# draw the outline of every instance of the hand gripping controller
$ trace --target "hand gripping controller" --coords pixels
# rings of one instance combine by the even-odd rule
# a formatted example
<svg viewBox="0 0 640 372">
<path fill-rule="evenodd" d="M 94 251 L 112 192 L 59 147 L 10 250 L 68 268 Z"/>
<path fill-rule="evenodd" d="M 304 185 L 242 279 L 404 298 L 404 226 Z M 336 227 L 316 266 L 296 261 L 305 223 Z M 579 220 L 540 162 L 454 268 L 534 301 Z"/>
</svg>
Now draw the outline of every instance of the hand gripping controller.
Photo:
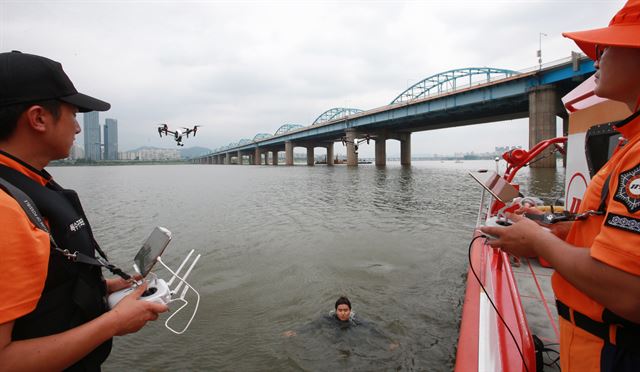
<svg viewBox="0 0 640 372">
<path fill-rule="evenodd" d="M 495 216 L 493 217 L 487 218 L 487 219 L 484 226 L 493 227 L 505 227 L 509 226 L 513 223 L 506 218 L 506 217 Z M 498 237 L 482 232 L 483 235 L 490 239 L 498 239 Z"/>
<path fill-rule="evenodd" d="M 495 227 L 505 227 L 510 226 L 514 223 L 505 217 L 501 216 L 494 216 L 487 219 L 484 226 Z M 483 235 L 490 239 L 498 239 L 498 237 L 482 232 L 482 236 Z M 541 229 L 546 232 L 550 232 L 552 231 L 548 228 L 541 225 Z"/>
<path fill-rule="evenodd" d="M 154 273 L 150 273 L 149 278 L 145 280 L 148 284 L 147 290 L 142 295 L 139 300 L 141 300 L 163 304 L 168 304 L 171 300 L 171 292 L 166 282 L 162 279 L 158 278 Z M 108 298 L 108 302 L 109 308 L 113 309 L 122 299 L 134 291 L 138 286 L 133 286 L 113 293 Z"/>
<path fill-rule="evenodd" d="M 165 327 L 175 334 L 181 334 L 185 332 L 193 320 L 197 311 L 200 300 L 200 294 L 186 280 L 194 267 L 200 258 L 200 253 L 191 261 L 194 250 L 191 250 L 175 272 L 164 263 L 160 257 L 155 258 L 161 265 L 172 274 L 171 278 L 167 281 L 159 278 L 151 271 L 145 279 L 148 284 L 147 289 L 139 299 L 168 305 L 175 302 L 181 305 L 165 320 Z M 181 330 L 176 330 L 169 324 L 173 318 L 189 305 L 189 301 L 185 297 L 190 290 L 195 297 L 195 306 L 193 306 L 193 311 L 187 322 Z M 115 307 L 118 302 L 135 290 L 137 285 L 115 292 L 108 297 L 108 304 L 111 309 Z M 182 270 L 189 261 L 192 262 L 181 277 Z"/>
</svg>

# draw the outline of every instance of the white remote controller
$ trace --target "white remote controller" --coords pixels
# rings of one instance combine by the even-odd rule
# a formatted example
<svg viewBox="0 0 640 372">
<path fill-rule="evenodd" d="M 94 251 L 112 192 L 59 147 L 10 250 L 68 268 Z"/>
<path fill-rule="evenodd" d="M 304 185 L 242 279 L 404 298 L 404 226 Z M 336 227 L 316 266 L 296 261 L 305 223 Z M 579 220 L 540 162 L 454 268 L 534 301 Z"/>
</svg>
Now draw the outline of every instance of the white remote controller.
<svg viewBox="0 0 640 372">
<path fill-rule="evenodd" d="M 487 219 L 484 226 L 491 227 L 503 227 L 510 226 L 512 223 L 505 217 L 498 217 L 494 216 Z M 498 237 L 494 236 L 488 234 L 483 232 L 482 234 L 486 236 L 491 239 L 498 239 Z"/>
<path fill-rule="evenodd" d="M 147 289 L 140 298 L 140 300 L 148 301 L 163 304 L 168 304 L 171 300 L 171 292 L 166 282 L 162 279 L 154 278 L 147 279 L 148 285 Z M 112 309 L 126 296 L 135 290 L 136 287 L 132 286 L 113 293 L 108 298 L 108 304 L 110 309 Z"/>
<path fill-rule="evenodd" d="M 494 216 L 487 219 L 484 226 L 497 227 L 506 227 L 512 225 L 513 223 L 505 217 L 498 217 Z M 481 233 L 490 239 L 498 239 L 498 237 L 490 235 L 486 233 Z M 543 226 L 541 226 L 542 230 L 546 232 L 550 232 L 552 231 L 548 228 Z"/>
</svg>

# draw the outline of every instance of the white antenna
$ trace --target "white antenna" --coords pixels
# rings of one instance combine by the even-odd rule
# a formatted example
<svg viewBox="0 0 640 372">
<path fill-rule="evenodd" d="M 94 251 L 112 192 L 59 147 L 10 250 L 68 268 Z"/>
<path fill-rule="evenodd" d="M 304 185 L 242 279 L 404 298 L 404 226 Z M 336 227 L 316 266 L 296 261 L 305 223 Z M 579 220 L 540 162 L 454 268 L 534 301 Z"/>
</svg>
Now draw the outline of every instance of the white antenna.
<svg viewBox="0 0 640 372">
<path fill-rule="evenodd" d="M 187 270 L 184 276 L 180 278 L 179 273 L 190 259 L 195 250 L 191 250 L 179 267 L 175 272 L 164 263 L 159 256 L 156 260 L 173 275 L 167 284 L 169 288 L 175 279 L 178 279 L 178 283 L 174 289 L 170 289 L 170 293 L 173 295 L 179 291 L 183 284 L 186 286 L 178 298 L 172 299 L 168 302 L 182 302 L 182 305 L 167 318 L 165 322 L 165 327 L 176 334 L 182 334 L 187 330 L 195 316 L 199 307 L 200 297 L 199 292 L 192 287 L 186 280 L 189 275 L 201 256 L 200 254 L 197 255 Z M 169 324 L 169 321 L 190 303 L 184 298 L 189 289 L 193 290 L 196 296 L 196 303 L 192 315 L 183 329 L 179 331 L 172 328 Z"/>
<path fill-rule="evenodd" d="M 175 273 L 167 283 L 170 287 L 173 282 L 175 278 L 181 271 L 183 267 L 189 259 L 193 253 L 194 251 L 195 250 L 191 250 L 179 267 L 176 271 Z"/>
<path fill-rule="evenodd" d="M 198 255 L 194 260 L 183 277 L 182 279 L 172 291 L 173 294 L 177 293 L 180 289 L 183 283 L 186 283 L 186 279 L 195 265 L 199 259 L 201 255 Z M 168 284 L 170 286 L 172 282 L 174 277 L 177 277 L 184 265 L 189 259 L 193 253 L 194 251 L 195 250 L 191 250 L 174 275 L 171 279 Z"/>
<path fill-rule="evenodd" d="M 186 283 L 186 280 L 194 266 L 195 266 L 201 256 L 202 255 L 198 254 L 191 265 L 190 266 L 183 278 L 185 280 L 184 283 Z M 186 285 L 180 297 L 182 299 L 184 299 L 185 296 L 187 291 L 188 291 L 188 287 Z M 179 288 L 176 288 L 176 292 L 177 292 Z"/>
</svg>

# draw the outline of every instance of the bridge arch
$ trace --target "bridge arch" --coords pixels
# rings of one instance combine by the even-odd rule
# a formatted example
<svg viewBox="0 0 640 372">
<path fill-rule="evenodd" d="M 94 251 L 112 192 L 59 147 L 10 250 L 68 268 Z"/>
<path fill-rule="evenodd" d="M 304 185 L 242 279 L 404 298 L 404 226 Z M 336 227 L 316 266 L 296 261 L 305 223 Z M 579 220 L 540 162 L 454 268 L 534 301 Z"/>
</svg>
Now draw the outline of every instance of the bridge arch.
<svg viewBox="0 0 640 372">
<path fill-rule="evenodd" d="M 299 128 L 303 128 L 303 126 L 302 125 L 294 124 L 284 124 L 275 132 L 274 136 L 277 136 Z"/>
<path fill-rule="evenodd" d="M 519 74 L 517 71 L 485 67 L 470 67 L 468 68 L 456 69 L 443 72 L 430 76 L 415 84 L 403 92 L 392 101 L 391 104 L 406 102 L 425 97 L 432 94 L 438 94 L 449 91 L 455 91 L 458 87 L 493 81 Z"/>
<path fill-rule="evenodd" d="M 342 108 L 336 107 L 338 108 L 333 108 L 326 111 L 317 117 L 311 125 L 315 125 L 319 124 L 344 117 L 350 115 L 364 111 L 359 109 L 353 108 Z"/>
<path fill-rule="evenodd" d="M 237 144 L 237 146 L 241 146 L 252 143 L 253 142 L 252 140 L 247 138 L 242 138 Z"/>
<path fill-rule="evenodd" d="M 254 142 L 262 140 L 267 139 L 274 136 L 268 133 L 259 133 L 255 135 L 253 139 Z"/>
</svg>

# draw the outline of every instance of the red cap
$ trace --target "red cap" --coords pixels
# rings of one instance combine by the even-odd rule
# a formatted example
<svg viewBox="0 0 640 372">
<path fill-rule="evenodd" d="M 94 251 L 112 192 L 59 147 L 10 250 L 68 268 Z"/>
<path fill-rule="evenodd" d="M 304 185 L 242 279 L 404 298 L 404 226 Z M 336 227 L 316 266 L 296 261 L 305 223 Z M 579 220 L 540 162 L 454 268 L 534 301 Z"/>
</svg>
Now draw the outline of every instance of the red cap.
<svg viewBox="0 0 640 372">
<path fill-rule="evenodd" d="M 595 45 L 610 46 L 615 46 L 633 48 L 640 48 L 640 0 L 629 0 L 621 10 L 612 19 L 608 27 L 584 31 L 570 32 L 563 33 L 563 36 L 574 40 L 580 49 L 589 57 L 594 60 L 596 59 L 595 50 Z"/>
</svg>

